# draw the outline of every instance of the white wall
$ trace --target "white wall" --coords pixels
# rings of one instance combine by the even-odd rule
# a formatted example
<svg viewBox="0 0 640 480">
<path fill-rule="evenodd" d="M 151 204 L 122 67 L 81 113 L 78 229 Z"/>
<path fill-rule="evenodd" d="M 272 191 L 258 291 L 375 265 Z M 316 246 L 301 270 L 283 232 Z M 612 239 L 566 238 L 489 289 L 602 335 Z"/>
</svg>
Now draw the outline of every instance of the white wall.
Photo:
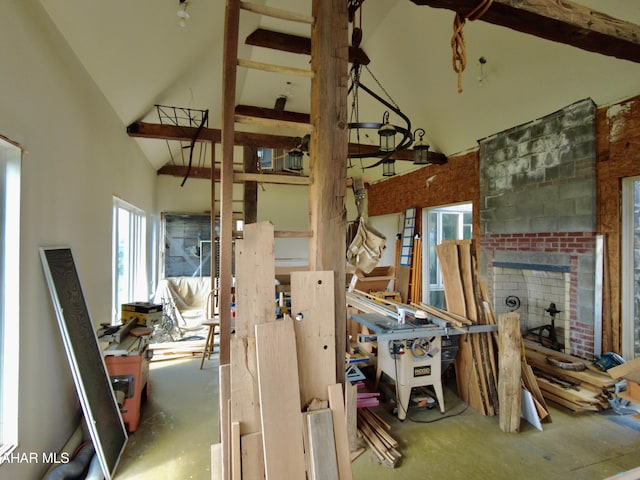
<svg viewBox="0 0 640 480">
<path fill-rule="evenodd" d="M 76 426 L 80 417 L 75 390 L 39 258 L 38 247 L 66 245 L 71 247 L 90 314 L 94 323 L 109 321 L 111 308 L 111 228 L 112 196 L 116 195 L 154 215 L 156 174 L 131 138 L 127 137 L 125 126 L 111 109 L 36 1 L 5 0 L 0 18 L 0 64 L 2 68 L 0 79 L 0 134 L 22 145 L 27 151 L 23 159 L 22 176 L 20 278 L 20 321 L 19 452 L 54 452 L 60 449 Z M 40 463 L 4 464 L 0 465 L 0 478 L 40 478 L 48 466 Z"/>
</svg>

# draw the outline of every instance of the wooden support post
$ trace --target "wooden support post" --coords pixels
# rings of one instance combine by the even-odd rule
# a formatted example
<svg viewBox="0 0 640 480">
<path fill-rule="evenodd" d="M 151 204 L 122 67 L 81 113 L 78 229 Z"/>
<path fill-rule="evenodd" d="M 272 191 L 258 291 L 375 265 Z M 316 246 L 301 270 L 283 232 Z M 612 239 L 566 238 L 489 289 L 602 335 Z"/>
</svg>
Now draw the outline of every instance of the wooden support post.
<svg viewBox="0 0 640 480">
<path fill-rule="evenodd" d="M 521 349 L 520 316 L 514 312 L 499 315 L 498 320 L 499 348 L 499 374 L 498 385 L 499 407 L 499 421 L 501 430 L 509 433 L 518 432 L 520 428 L 521 404 Z"/>
<path fill-rule="evenodd" d="M 230 306 L 232 285 L 233 203 L 233 157 L 235 140 L 234 115 L 236 92 L 236 65 L 238 49 L 239 19 L 239 0 L 227 0 L 225 15 L 225 44 L 223 56 L 222 120 L 223 126 L 221 135 L 222 151 L 220 183 L 221 198 L 220 215 L 220 262 L 219 269 L 220 275 L 219 298 L 220 333 L 220 364 L 229 363 L 230 359 L 229 345 L 231 317 Z"/>
<path fill-rule="evenodd" d="M 311 137 L 310 175 L 314 180 L 310 187 L 309 210 L 309 228 L 314 234 L 309 243 L 309 270 L 334 271 L 335 307 L 336 374 L 339 383 L 345 379 L 344 358 L 346 351 L 346 309 L 345 286 L 346 222 L 346 210 L 344 201 L 346 188 L 346 160 L 348 151 L 347 102 L 348 67 L 348 27 L 347 4 L 342 0 L 312 0 L 312 15 L 315 20 L 312 29 L 312 49 L 311 64 L 314 76 L 311 82 L 311 94 L 310 113 L 314 131 Z"/>
</svg>

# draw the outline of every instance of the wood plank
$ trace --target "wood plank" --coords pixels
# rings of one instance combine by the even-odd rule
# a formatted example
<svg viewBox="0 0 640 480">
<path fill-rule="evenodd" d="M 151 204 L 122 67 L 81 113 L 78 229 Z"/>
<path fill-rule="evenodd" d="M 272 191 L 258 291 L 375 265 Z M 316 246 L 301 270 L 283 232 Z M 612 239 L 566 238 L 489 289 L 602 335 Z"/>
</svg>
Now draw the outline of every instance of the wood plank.
<svg viewBox="0 0 640 480">
<path fill-rule="evenodd" d="M 231 474 L 232 480 L 242 480 L 241 459 L 241 446 L 240 423 L 236 421 L 232 421 L 231 426 Z"/>
<path fill-rule="evenodd" d="M 334 437 L 332 413 L 330 409 L 322 409 L 304 413 L 304 419 L 307 433 L 308 455 L 308 468 L 309 480 L 339 480 L 335 441 Z"/>
<path fill-rule="evenodd" d="M 473 284 L 473 276 L 471 256 L 471 244 L 457 244 L 458 256 L 458 263 L 461 281 L 463 286 L 466 315 L 472 322 L 478 322 L 478 311 L 476 306 L 474 285 Z"/>
<path fill-rule="evenodd" d="M 304 186 L 312 184 L 312 179 L 306 176 L 290 174 L 275 174 L 259 173 L 239 172 L 235 172 L 233 177 L 235 183 L 248 182 L 253 182 L 269 184 L 301 185 Z"/>
<path fill-rule="evenodd" d="M 231 420 L 241 422 L 241 434 L 244 435 L 261 431 L 261 425 L 259 395 L 259 390 L 257 382 L 257 363 L 255 337 L 242 338 L 235 335 L 230 339 L 231 359 Z"/>
<path fill-rule="evenodd" d="M 242 480 L 264 480 L 265 476 L 264 463 L 263 459 L 262 436 L 261 432 L 254 433 L 241 436 L 242 466 Z"/>
<path fill-rule="evenodd" d="M 221 478 L 225 480 L 231 480 L 231 474 L 230 466 L 231 458 L 231 439 L 230 410 L 231 382 L 230 378 L 231 374 L 229 364 L 224 364 L 219 366 L 219 381 L 220 385 L 219 396 L 219 419 L 220 423 L 219 427 L 220 431 L 219 433 L 221 448 Z"/>
<path fill-rule="evenodd" d="M 352 480 L 353 476 L 347 427 L 347 420 L 345 412 L 345 401 L 341 384 L 328 385 L 328 391 L 329 407 L 332 413 L 336 455 L 338 467 L 339 480 Z"/>
<path fill-rule="evenodd" d="M 350 452 L 354 452 L 358 450 L 360 446 L 357 437 L 357 386 L 347 380 L 344 385 L 345 395 L 345 408 L 347 427 L 347 432 Z"/>
<path fill-rule="evenodd" d="M 236 240 L 236 319 L 235 324 L 237 337 L 245 338 L 253 335 L 255 324 L 273 321 L 275 320 L 275 290 L 274 286 L 275 272 L 275 259 L 274 228 L 270 222 L 261 222 L 252 224 L 244 225 L 243 240 Z"/>
<path fill-rule="evenodd" d="M 547 358 L 548 354 L 544 353 L 539 347 L 530 347 L 530 343 L 525 341 L 527 362 L 532 366 L 551 373 L 562 374 L 569 376 L 577 380 L 588 383 L 597 387 L 601 390 L 603 388 L 614 388 L 616 381 L 603 373 L 599 373 L 588 370 L 580 371 L 575 371 L 565 370 L 554 366 L 548 363 Z M 563 356 L 557 355 L 569 362 L 572 357 L 575 361 L 582 360 L 575 357 L 567 356 L 565 353 Z M 561 352 L 555 352 L 559 354 Z"/>
<path fill-rule="evenodd" d="M 333 317 L 334 290 L 333 272 L 327 271 L 299 271 L 291 273 L 291 311 L 293 316 L 297 318 L 301 315 L 302 319 L 294 323 L 296 342 L 296 346 L 298 353 L 298 366 L 300 389 L 301 407 L 310 403 L 314 399 L 327 400 L 327 387 L 336 383 L 335 321 Z"/>
<path fill-rule="evenodd" d="M 211 445 L 211 480 L 222 480 L 222 444 L 219 443 Z"/>
<path fill-rule="evenodd" d="M 309 70 L 262 62 L 254 61 L 246 59 L 242 59 L 238 58 L 237 65 L 244 68 L 259 70 L 272 73 L 276 73 L 309 78 L 313 78 L 313 72 Z"/>
<path fill-rule="evenodd" d="M 314 21 L 314 17 L 309 15 L 268 6 L 251 2 L 240 1 L 240 7 L 241 9 L 262 15 L 294 22 L 305 23 L 311 25 Z"/>
<path fill-rule="evenodd" d="M 442 243 L 435 246 L 439 262 L 440 261 L 445 289 L 444 291 L 447 310 L 455 314 L 468 318 L 463 283 L 459 271 L 459 263 L 457 247 L 453 244 Z"/>
<path fill-rule="evenodd" d="M 293 322 L 289 317 L 283 320 L 255 325 L 257 354 L 258 378 L 266 480 L 305 480 L 306 476 L 302 434 L 303 430 L 300 406 L 300 392 L 298 378 L 296 343 Z"/>
<path fill-rule="evenodd" d="M 499 413 L 499 421 L 501 430 L 508 433 L 518 432 L 520 428 L 521 406 L 521 354 L 520 315 L 514 312 L 499 315 L 498 320 L 499 346 L 499 373 L 498 377 Z"/>
<path fill-rule="evenodd" d="M 270 119 L 258 117 L 252 117 L 236 114 L 234 117 L 235 122 L 247 125 L 254 125 L 272 128 L 273 129 L 292 129 L 300 131 L 302 133 L 312 133 L 314 129 L 311 125 L 275 119 Z"/>
<path fill-rule="evenodd" d="M 489 9 L 481 16 L 480 20 L 553 41 L 570 45 L 585 50 L 636 62 L 640 62 L 640 26 L 626 21 L 614 18 L 585 6 L 566 0 L 494 0 Z M 479 5 L 477 0 L 411 0 L 414 4 L 453 10 L 466 16 Z"/>
</svg>

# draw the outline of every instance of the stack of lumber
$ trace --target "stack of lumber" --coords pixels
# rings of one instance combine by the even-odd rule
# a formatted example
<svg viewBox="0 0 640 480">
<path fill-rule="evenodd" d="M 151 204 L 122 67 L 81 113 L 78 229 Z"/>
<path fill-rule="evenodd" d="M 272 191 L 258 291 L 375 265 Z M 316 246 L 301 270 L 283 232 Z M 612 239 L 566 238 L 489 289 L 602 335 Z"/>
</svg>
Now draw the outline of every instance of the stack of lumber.
<svg viewBox="0 0 640 480">
<path fill-rule="evenodd" d="M 224 477 L 234 480 L 270 479 L 315 480 L 351 480 L 352 476 L 346 405 L 353 404 L 355 418 L 355 401 L 345 402 L 342 384 L 336 383 L 335 329 L 333 317 L 329 318 L 326 306 L 334 304 L 333 271 L 301 271 L 292 273 L 292 307 L 302 320 L 294 322 L 287 314 L 283 320 L 276 320 L 274 299 L 274 231 L 272 223 L 262 222 L 245 226 L 243 239 L 236 241 L 236 309 L 235 332 L 230 338 L 230 363 L 220 366 L 221 451 Z"/>
<path fill-rule="evenodd" d="M 600 371 L 589 362 L 574 356 L 553 350 L 532 342 L 525 340 L 526 359 L 536 376 L 542 395 L 547 399 L 565 407 L 576 413 L 605 410 L 610 407 L 606 392 L 612 392 L 615 387 L 615 380 L 605 373 Z M 566 364 L 566 368 L 558 367 L 557 363 Z M 576 370 L 580 366 L 584 366 L 584 370 L 580 371 Z M 550 363 L 550 358 L 554 364 Z"/>
<path fill-rule="evenodd" d="M 371 449 L 374 460 L 381 465 L 393 468 L 402 456 L 397 449 L 398 443 L 388 432 L 392 427 L 373 411 L 368 408 L 362 408 L 358 410 L 358 429 L 359 433 L 364 439 Z"/>
<path fill-rule="evenodd" d="M 498 371 L 494 341 L 490 333 L 461 334 L 458 353 L 455 360 L 457 387 L 460 398 L 482 414 L 492 416 L 496 414 L 498 409 L 498 390 L 497 385 Z M 470 240 L 445 241 L 435 247 L 441 267 L 447 311 L 460 317 L 466 318 L 474 324 L 483 325 L 491 323 L 487 320 L 487 311 L 483 303 L 482 292 L 478 281 L 475 251 Z"/>
</svg>

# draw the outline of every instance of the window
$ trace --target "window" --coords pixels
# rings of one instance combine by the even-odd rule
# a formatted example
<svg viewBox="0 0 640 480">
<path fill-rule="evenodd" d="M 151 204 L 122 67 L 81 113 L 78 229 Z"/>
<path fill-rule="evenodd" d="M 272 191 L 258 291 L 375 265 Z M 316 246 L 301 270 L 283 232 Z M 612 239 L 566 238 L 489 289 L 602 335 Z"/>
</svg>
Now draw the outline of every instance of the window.
<svg viewBox="0 0 640 480">
<path fill-rule="evenodd" d="M 440 308 L 445 308 L 444 287 L 439 263 L 437 259 L 435 247 L 445 240 L 453 240 L 470 239 L 472 232 L 472 207 L 470 203 L 448 207 L 443 207 L 427 210 L 423 222 L 423 228 L 427 232 L 422 236 L 428 240 L 423 244 L 426 251 L 426 260 L 424 277 L 429 279 L 425 282 L 423 296 L 428 299 L 427 303 Z"/>
<path fill-rule="evenodd" d="M 120 323 L 121 304 L 137 301 L 147 301 L 149 297 L 146 269 L 146 219 L 143 211 L 132 205 L 114 196 L 113 207 L 113 306 L 113 323 Z"/>
<path fill-rule="evenodd" d="M 21 159 L 21 148 L 0 138 L 0 311 L 0 458 L 11 451 L 17 446 L 18 424 L 18 400 L 19 288 L 20 181 Z"/>
</svg>

